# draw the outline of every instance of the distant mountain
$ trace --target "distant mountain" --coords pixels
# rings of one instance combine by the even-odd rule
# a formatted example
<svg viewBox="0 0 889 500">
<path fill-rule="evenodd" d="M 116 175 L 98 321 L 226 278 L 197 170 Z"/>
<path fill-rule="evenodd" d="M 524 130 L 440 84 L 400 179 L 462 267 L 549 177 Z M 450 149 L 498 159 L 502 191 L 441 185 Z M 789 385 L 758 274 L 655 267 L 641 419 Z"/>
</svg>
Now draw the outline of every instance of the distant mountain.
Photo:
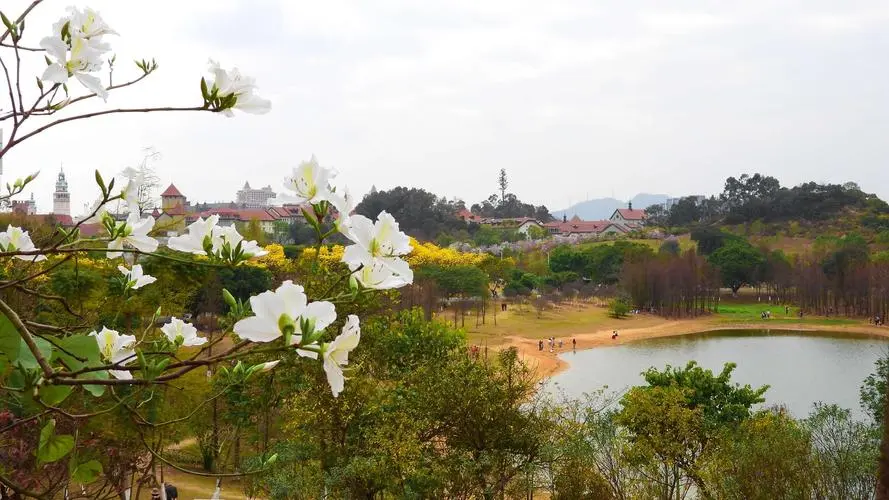
<svg viewBox="0 0 889 500">
<path fill-rule="evenodd" d="M 565 215 L 570 218 L 576 215 L 585 220 L 599 220 L 608 219 L 617 208 L 627 208 L 626 201 L 610 198 L 600 198 L 585 201 L 574 205 L 566 209 L 552 212 L 552 214 L 555 218 L 560 219 Z M 642 209 L 654 204 L 660 204 L 665 203 L 669 196 L 665 194 L 655 194 L 641 193 L 632 198 L 632 202 L 633 208 Z"/>
</svg>

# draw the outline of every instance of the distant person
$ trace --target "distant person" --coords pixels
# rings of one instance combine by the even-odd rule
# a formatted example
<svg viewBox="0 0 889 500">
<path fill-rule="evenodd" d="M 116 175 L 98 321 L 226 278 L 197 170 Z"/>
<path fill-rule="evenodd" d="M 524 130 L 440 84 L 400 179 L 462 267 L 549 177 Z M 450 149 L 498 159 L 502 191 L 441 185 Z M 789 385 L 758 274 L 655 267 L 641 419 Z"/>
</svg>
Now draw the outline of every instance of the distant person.
<svg viewBox="0 0 889 500">
<path fill-rule="evenodd" d="M 798 316 L 801 320 L 803 317 L 803 312 L 801 308 L 798 312 Z"/>
<path fill-rule="evenodd" d="M 176 487 L 172 484 L 166 483 L 164 486 L 165 493 L 167 500 L 178 500 L 178 491 Z"/>
<path fill-rule="evenodd" d="M 789 315 L 790 308 L 788 307 L 790 306 L 785 306 L 785 315 Z"/>
<path fill-rule="evenodd" d="M 542 338 L 540 341 L 539 339 L 539 351 L 543 351 L 544 347 Z"/>
<path fill-rule="evenodd" d="M 563 347 L 563 340 L 561 339 L 559 339 L 559 349 L 562 349 Z"/>
<path fill-rule="evenodd" d="M 576 350 L 576 344 L 577 346 L 576 338 L 572 338 L 573 349 Z"/>
</svg>

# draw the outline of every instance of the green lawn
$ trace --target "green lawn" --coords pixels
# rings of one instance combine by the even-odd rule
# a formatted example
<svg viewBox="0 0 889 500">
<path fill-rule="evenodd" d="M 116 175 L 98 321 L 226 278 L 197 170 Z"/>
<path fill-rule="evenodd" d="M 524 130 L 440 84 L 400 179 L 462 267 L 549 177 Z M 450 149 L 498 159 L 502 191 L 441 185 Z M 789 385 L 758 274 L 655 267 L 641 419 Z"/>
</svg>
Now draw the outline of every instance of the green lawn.
<svg viewBox="0 0 889 500">
<path fill-rule="evenodd" d="M 516 336 L 545 339 L 551 336 L 560 337 L 592 332 L 598 330 L 647 327 L 661 322 L 660 318 L 645 315 L 639 316 L 630 316 L 620 319 L 611 318 L 608 314 L 607 308 L 589 305 L 583 307 L 566 305 L 550 310 L 544 311 L 539 315 L 532 305 L 518 306 L 511 305 L 506 313 L 497 311 L 497 326 L 494 325 L 493 316 L 489 314 L 484 325 L 475 326 L 476 318 L 467 316 L 466 321 L 467 338 L 470 343 L 493 345 L 501 343 L 504 336 Z M 447 314 L 441 317 L 446 320 L 452 318 Z"/>
<path fill-rule="evenodd" d="M 762 303 L 724 303 L 720 305 L 718 313 L 714 316 L 714 320 L 725 323 L 752 323 L 761 322 L 765 324 L 781 323 L 786 324 L 797 324 L 844 325 L 860 323 L 860 320 L 844 318 L 829 318 L 817 316 L 804 316 L 801 320 L 798 316 L 799 307 L 790 307 L 789 314 L 785 314 L 785 308 L 781 305 Z M 771 311 L 771 319 L 761 319 L 762 311 Z"/>
</svg>

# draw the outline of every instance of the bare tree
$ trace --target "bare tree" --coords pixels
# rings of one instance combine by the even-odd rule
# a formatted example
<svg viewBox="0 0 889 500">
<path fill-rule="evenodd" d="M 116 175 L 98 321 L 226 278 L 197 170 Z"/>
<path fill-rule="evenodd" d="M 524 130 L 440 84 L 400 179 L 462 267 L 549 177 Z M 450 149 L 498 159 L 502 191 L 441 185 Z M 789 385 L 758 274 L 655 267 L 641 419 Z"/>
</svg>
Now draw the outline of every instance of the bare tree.
<svg viewBox="0 0 889 500">
<path fill-rule="evenodd" d="M 138 193 L 138 203 L 140 214 L 152 211 L 157 205 L 155 197 L 155 191 L 160 187 L 160 179 L 153 164 L 156 161 L 162 158 L 161 153 L 157 151 L 151 146 L 143 148 L 143 157 L 136 169 L 143 180 Z"/>
</svg>

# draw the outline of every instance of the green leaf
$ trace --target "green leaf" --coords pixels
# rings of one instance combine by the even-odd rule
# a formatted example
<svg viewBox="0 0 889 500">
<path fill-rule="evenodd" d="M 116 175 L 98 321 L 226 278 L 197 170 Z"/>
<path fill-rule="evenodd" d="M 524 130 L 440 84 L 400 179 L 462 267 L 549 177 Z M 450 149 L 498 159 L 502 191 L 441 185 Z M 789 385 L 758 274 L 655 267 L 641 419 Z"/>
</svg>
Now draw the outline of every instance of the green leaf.
<svg viewBox="0 0 889 500">
<path fill-rule="evenodd" d="M 67 455 L 74 448 L 74 437 L 70 435 L 55 435 L 55 428 L 56 424 L 53 418 L 41 429 L 37 454 L 38 462 L 45 463 L 49 463 L 57 461 Z"/>
<path fill-rule="evenodd" d="M 82 485 L 86 485 L 95 481 L 103 472 L 102 464 L 95 460 L 90 460 L 76 466 L 71 474 L 71 480 Z"/>
<path fill-rule="evenodd" d="M 4 362 L 13 363 L 18 359 L 20 350 L 21 338 L 19 334 L 5 315 L 0 314 L 0 368 L 7 364 Z"/>
<path fill-rule="evenodd" d="M 209 97 L 207 85 L 205 78 L 202 77 L 200 85 L 201 87 L 201 92 L 205 102 L 209 100 Z"/>
<path fill-rule="evenodd" d="M 6 16 L 6 15 L 1 12 L 0 13 L 0 20 L 1 18 L 4 25 L 5 25 L 10 32 L 15 33 L 14 25 L 13 24 Z"/>
<path fill-rule="evenodd" d="M 19 354 L 17 362 L 21 367 L 27 369 L 40 367 L 37 361 L 26 344 L 23 340 L 20 344 Z M 34 341 L 41 355 L 47 360 L 51 359 L 53 351 L 52 346 L 48 341 L 40 338 L 34 338 Z"/>
<path fill-rule="evenodd" d="M 39 391 L 40 400 L 49 405 L 56 406 L 69 396 L 73 390 L 73 386 L 57 385 L 50 385 L 46 386 L 42 386 Z"/>
</svg>

